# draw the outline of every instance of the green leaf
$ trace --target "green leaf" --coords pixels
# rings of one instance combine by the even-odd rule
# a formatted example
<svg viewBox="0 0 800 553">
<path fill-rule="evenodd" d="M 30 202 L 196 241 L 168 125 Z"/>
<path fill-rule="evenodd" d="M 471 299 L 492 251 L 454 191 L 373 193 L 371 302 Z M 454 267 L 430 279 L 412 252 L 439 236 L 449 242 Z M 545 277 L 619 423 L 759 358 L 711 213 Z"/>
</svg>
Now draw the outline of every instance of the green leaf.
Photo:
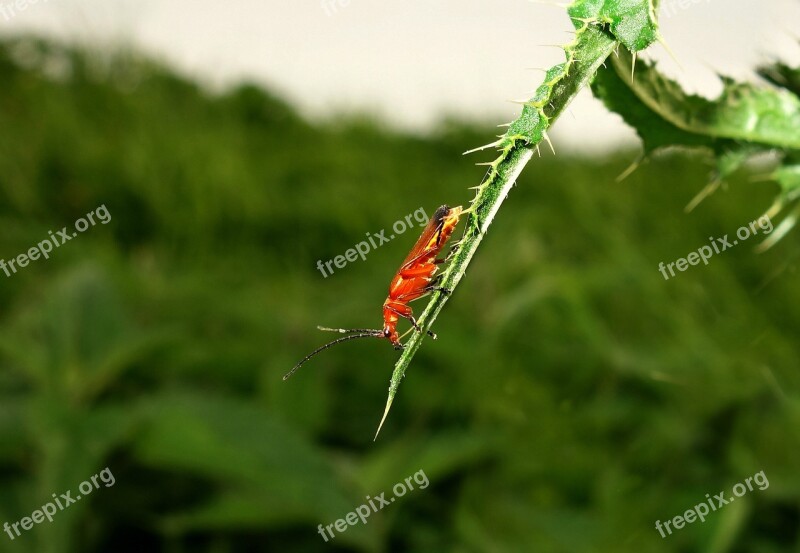
<svg viewBox="0 0 800 553">
<path fill-rule="evenodd" d="M 617 73 L 615 65 L 599 71 L 592 85 L 593 94 L 602 100 L 608 109 L 620 115 L 627 124 L 636 131 L 643 143 L 645 154 L 649 154 L 670 146 L 701 147 L 714 148 L 715 140 L 707 136 L 690 132 L 675 125 L 662 117 L 649 105 L 640 99 L 626 80 Z M 641 72 L 634 79 L 641 79 Z"/>
<path fill-rule="evenodd" d="M 612 61 L 617 75 L 625 80 L 640 102 L 648 106 L 656 115 L 678 128 L 688 132 L 714 138 L 735 140 L 769 148 L 800 149 L 800 98 L 788 91 L 762 87 L 749 83 L 738 83 L 728 78 L 723 78 L 723 91 L 718 99 L 710 100 L 694 95 L 686 94 L 678 84 L 660 74 L 653 65 L 641 61 L 636 63 L 635 77 L 631 82 L 626 71 L 630 58 L 626 53 L 622 52 Z"/>
<path fill-rule="evenodd" d="M 629 50 L 633 52 L 644 50 L 658 39 L 658 30 L 655 7 L 650 0 L 577 0 L 568 8 L 568 12 L 578 28 L 584 22 L 607 24 L 615 38 Z"/>
<path fill-rule="evenodd" d="M 690 210 L 717 188 L 719 184 L 754 156 L 764 153 L 776 152 L 784 158 L 772 177 L 781 185 L 782 193 L 768 214 L 775 216 L 797 197 L 797 164 L 791 161 L 800 149 L 800 99 L 792 92 L 724 79 L 724 90 L 718 99 L 712 100 L 685 93 L 677 83 L 661 75 L 653 65 L 637 61 L 634 77 L 629 74 L 627 68 L 632 61 L 629 54 L 621 52 L 606 69 L 600 71 L 592 88 L 609 109 L 619 114 L 639 135 L 643 143 L 645 156 L 669 147 L 702 148 L 713 154 L 717 168 L 710 182 L 689 205 Z M 764 247 L 769 247 L 778 241 L 793 225 L 796 217 L 791 216 L 764 242 Z"/>
</svg>

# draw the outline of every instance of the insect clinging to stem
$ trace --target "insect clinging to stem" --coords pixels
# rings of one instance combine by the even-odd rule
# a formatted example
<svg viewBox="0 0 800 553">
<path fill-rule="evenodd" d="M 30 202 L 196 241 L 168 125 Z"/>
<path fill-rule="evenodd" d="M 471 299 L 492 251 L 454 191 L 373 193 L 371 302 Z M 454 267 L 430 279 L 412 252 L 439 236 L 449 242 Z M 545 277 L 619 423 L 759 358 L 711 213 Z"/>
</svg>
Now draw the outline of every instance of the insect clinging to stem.
<svg viewBox="0 0 800 553">
<path fill-rule="evenodd" d="M 436 259 L 455 229 L 461 216 L 468 212 L 459 207 L 451 208 L 444 204 L 436 210 L 417 241 L 391 281 L 388 295 L 383 305 L 383 320 L 384 324 L 382 329 L 336 329 L 317 327 L 322 330 L 348 334 L 316 349 L 295 365 L 282 379 L 287 379 L 312 357 L 333 346 L 349 340 L 371 337 L 388 340 L 397 349 L 403 349 L 402 336 L 398 336 L 397 327 L 400 318 L 408 319 L 412 326 L 412 330 L 423 332 L 413 315 L 413 309 L 407 304 L 434 291 L 439 291 L 446 294 L 451 291 L 439 286 L 441 276 L 434 277 L 439 265 L 445 262 L 448 258 Z M 428 330 L 429 335 L 435 339 L 436 335 Z"/>
</svg>

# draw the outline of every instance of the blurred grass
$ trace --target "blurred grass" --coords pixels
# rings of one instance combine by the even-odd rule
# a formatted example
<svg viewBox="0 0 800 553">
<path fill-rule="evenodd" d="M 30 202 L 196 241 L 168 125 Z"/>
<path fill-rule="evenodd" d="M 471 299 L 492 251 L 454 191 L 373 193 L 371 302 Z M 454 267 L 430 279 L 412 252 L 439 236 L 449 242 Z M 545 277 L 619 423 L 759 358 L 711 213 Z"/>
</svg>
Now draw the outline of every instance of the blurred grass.
<svg viewBox="0 0 800 553">
<path fill-rule="evenodd" d="M 600 159 L 565 156 L 538 158 L 522 176 L 456 296 L 436 323 L 439 340 L 423 346 L 379 442 L 371 443 L 396 352 L 377 340 L 348 344 L 324 353 L 285 384 L 280 377 L 295 361 L 328 338 L 315 325 L 377 326 L 389 279 L 414 240 L 411 231 L 324 279 L 315 267 L 418 208 L 467 202 L 483 171 L 460 153 L 485 141 L 489 130 L 450 120 L 428 137 L 401 135 L 367 118 L 349 117 L 314 123 L 301 119 L 287 103 L 252 85 L 214 96 L 157 64 L 132 54 L 90 54 L 29 39 L 6 42 L 0 51 L 0 257 L 9 260 L 104 203 L 113 217 L 9 278 L 0 274 L 0 521 L 14 522 L 108 465 L 117 482 L 12 542 L 2 535 L 2 551 L 39 552 L 449 551 L 700 551 L 771 552 L 800 550 L 800 418 L 798 246 L 793 234 L 766 255 L 753 254 L 754 239 L 666 282 L 656 269 L 753 220 L 768 206 L 775 190 L 745 174 L 687 216 L 682 208 L 707 181 L 708 165 L 677 154 L 648 163 L 621 184 L 614 181 L 635 155 L 627 151 Z M 662 540 L 654 526 L 763 469 L 771 485 Z M 422 468 L 432 482 L 327 543 L 315 532 Z"/>
</svg>

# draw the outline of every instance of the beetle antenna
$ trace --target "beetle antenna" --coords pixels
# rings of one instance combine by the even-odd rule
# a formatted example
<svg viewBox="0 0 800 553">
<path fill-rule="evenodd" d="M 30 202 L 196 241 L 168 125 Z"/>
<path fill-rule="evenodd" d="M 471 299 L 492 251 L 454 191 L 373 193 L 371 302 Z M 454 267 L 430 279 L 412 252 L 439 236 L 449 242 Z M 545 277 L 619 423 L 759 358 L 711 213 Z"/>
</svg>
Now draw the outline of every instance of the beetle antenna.
<svg viewBox="0 0 800 553">
<path fill-rule="evenodd" d="M 318 329 L 322 331 L 335 332 L 344 334 L 359 333 L 368 333 L 381 332 L 374 329 L 353 329 L 331 328 L 321 326 L 317 326 L 317 330 Z"/>
<path fill-rule="evenodd" d="M 290 377 L 304 364 L 313 357 L 319 353 L 337 344 L 354 339 L 370 337 L 383 338 L 383 332 L 379 330 L 370 330 L 369 333 L 353 334 L 337 339 L 322 346 L 313 351 L 294 366 L 283 378 L 284 381 Z"/>
</svg>

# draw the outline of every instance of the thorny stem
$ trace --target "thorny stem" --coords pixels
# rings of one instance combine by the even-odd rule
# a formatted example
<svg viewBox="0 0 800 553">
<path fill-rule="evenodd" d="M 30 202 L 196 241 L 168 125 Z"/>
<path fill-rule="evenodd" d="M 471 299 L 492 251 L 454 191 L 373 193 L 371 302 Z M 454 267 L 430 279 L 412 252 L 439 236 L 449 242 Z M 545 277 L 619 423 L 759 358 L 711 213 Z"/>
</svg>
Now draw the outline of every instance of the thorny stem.
<svg viewBox="0 0 800 553">
<path fill-rule="evenodd" d="M 471 204 L 463 239 L 449 266 L 442 275 L 441 287 L 453 291 L 457 287 L 497 212 L 523 169 L 542 140 L 549 140 L 545 132 L 565 110 L 580 90 L 589 85 L 598 69 L 620 44 L 605 28 L 586 21 L 578 30 L 574 41 L 565 47 L 566 61 L 549 70 L 544 82 L 530 101 L 526 103 L 521 116 L 510 125 L 508 132 L 497 141 L 481 149 L 494 147 L 500 151 L 499 157 L 492 163 Z M 391 378 L 386 408 L 376 434 L 376 438 L 388 414 L 400 383 L 409 365 L 431 326 L 448 300 L 450 294 L 435 293 L 417 322 L 424 332 L 413 332 L 396 364 Z"/>
</svg>

